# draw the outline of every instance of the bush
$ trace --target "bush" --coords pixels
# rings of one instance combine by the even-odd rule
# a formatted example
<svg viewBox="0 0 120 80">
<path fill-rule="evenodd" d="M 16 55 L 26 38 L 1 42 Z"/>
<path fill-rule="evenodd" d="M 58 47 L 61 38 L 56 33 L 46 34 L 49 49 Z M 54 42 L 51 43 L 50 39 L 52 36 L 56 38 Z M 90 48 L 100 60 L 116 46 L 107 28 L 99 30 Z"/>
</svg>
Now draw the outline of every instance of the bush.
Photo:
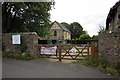
<svg viewBox="0 0 120 80">
<path fill-rule="evenodd" d="M 82 40 L 91 40 L 91 37 L 87 34 L 82 34 L 84 35 L 80 35 L 79 39 Z"/>
</svg>

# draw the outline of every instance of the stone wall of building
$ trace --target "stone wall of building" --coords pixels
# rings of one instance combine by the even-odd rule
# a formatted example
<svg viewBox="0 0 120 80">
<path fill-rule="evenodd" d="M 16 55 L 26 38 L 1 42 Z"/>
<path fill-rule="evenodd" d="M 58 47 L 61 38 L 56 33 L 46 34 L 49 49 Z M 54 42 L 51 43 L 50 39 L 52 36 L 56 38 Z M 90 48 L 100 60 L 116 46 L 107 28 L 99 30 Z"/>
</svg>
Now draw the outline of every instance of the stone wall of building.
<svg viewBox="0 0 120 80">
<path fill-rule="evenodd" d="M 6 33 L 2 35 L 2 42 L 3 46 L 2 44 L 4 50 L 6 51 L 10 51 L 18 53 L 22 53 L 19 47 L 21 45 L 19 44 L 12 44 L 12 35 L 15 34 L 20 34 L 21 38 L 21 44 L 23 44 L 27 46 L 27 50 L 25 52 L 26 54 L 30 54 L 32 56 L 37 57 L 38 51 L 38 36 L 36 32 L 27 32 L 29 33 L 25 32 L 27 33 Z"/>
<path fill-rule="evenodd" d="M 58 40 L 63 38 L 64 40 L 64 36 L 63 32 L 65 32 L 61 29 L 54 29 L 56 30 L 52 29 L 50 30 L 49 31 L 51 35 L 52 36 L 49 36 L 48 40 Z M 57 35 L 55 37 L 54 35 L 54 31 L 57 31 Z"/>
<path fill-rule="evenodd" d="M 120 28 L 117 29 L 110 33 L 109 32 L 105 32 L 99 33 L 99 38 L 98 43 L 99 49 L 99 53 L 103 54 L 104 59 L 111 62 L 112 61 L 116 61 L 114 62 L 119 61 L 120 61 Z"/>
</svg>

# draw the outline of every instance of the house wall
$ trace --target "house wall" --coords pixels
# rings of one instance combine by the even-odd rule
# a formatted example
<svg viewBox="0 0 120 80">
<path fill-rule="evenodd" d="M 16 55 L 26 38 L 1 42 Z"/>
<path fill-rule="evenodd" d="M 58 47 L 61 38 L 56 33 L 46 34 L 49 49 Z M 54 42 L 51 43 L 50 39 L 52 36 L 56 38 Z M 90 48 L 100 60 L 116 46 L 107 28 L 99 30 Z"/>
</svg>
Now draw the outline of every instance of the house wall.
<svg viewBox="0 0 120 80">
<path fill-rule="evenodd" d="M 21 44 L 24 44 L 28 47 L 25 53 L 30 54 L 32 56 L 37 57 L 38 51 L 38 36 L 36 32 L 30 32 L 28 33 L 6 33 L 4 34 L 3 32 L 2 38 L 3 48 L 5 51 L 9 51 L 18 53 L 22 53 L 19 48 L 19 46 L 18 48 L 19 44 L 15 45 L 17 44 L 12 44 L 12 35 L 15 34 L 20 34 L 21 36 Z"/>
<path fill-rule="evenodd" d="M 52 29 L 49 31 L 51 35 L 48 39 L 51 40 L 58 40 L 62 38 L 63 36 L 63 30 L 61 29 Z M 54 31 L 57 31 L 57 36 L 54 36 Z"/>
<path fill-rule="evenodd" d="M 114 32 L 110 33 L 105 32 L 101 33 L 99 33 L 99 38 L 98 42 L 99 48 L 99 53 L 101 53 L 103 55 L 104 59 L 110 62 L 113 62 L 120 61 L 120 28 L 116 28 L 118 29 L 114 30 Z"/>
<path fill-rule="evenodd" d="M 57 23 L 54 23 L 50 29 L 61 29 L 58 25 Z"/>
<path fill-rule="evenodd" d="M 68 40 L 71 40 L 71 33 L 68 33 Z"/>
<path fill-rule="evenodd" d="M 51 35 L 51 36 L 48 37 L 48 40 L 58 40 L 63 37 L 63 30 L 59 27 L 57 23 L 54 23 L 50 29 L 49 31 Z M 54 36 L 54 31 L 57 31 L 57 36 Z"/>
<path fill-rule="evenodd" d="M 68 32 L 61 29 L 63 28 L 59 27 L 60 26 L 56 23 L 54 23 L 50 29 L 49 31 L 51 35 L 51 36 L 48 37 L 48 40 L 57 40 L 61 39 L 66 40 L 71 40 L 71 34 Z M 54 31 L 57 31 L 57 36 L 54 36 Z"/>
<path fill-rule="evenodd" d="M 67 33 L 68 32 L 64 31 L 64 39 L 67 39 Z"/>
<path fill-rule="evenodd" d="M 119 25 L 115 28 L 120 27 L 120 19 L 118 17 L 117 25 Z M 117 16 L 120 15 L 120 5 L 117 10 Z"/>
<path fill-rule="evenodd" d="M 65 31 L 64 32 L 64 40 L 71 40 L 71 36 L 70 38 L 71 34 L 69 32 Z"/>
<path fill-rule="evenodd" d="M 120 25 L 120 19 L 118 18 L 118 14 L 120 14 L 120 5 L 117 9 L 117 11 L 111 22 L 111 24 L 109 26 L 109 31 L 111 31 L 118 28 Z"/>
</svg>

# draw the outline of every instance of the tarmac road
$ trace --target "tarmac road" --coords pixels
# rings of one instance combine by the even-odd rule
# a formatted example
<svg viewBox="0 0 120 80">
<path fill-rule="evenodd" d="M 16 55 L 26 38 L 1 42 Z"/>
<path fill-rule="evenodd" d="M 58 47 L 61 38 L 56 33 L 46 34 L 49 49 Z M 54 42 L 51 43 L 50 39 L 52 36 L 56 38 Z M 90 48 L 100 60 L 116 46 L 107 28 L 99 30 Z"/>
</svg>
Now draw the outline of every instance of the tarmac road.
<svg viewBox="0 0 120 80">
<path fill-rule="evenodd" d="M 94 68 L 88 67 L 82 65 L 72 64 L 57 62 L 52 62 L 44 60 L 39 59 L 37 60 L 27 61 L 23 61 L 11 59 L 3 58 L 2 69 L 3 70 L 2 75 L 3 78 L 113 78 L 109 75 L 105 74 Z"/>
</svg>

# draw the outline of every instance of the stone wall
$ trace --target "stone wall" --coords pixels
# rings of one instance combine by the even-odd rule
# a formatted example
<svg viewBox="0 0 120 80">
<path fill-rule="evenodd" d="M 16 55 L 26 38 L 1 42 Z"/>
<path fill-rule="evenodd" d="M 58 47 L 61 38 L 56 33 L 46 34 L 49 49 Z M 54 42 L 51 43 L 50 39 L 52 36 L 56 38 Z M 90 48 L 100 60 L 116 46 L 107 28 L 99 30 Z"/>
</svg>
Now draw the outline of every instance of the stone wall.
<svg viewBox="0 0 120 80">
<path fill-rule="evenodd" d="M 112 61 L 116 61 L 114 62 L 119 61 L 120 61 L 120 28 L 119 28 L 115 30 L 111 33 L 105 32 L 99 33 L 99 38 L 98 43 L 99 49 L 99 53 L 103 54 L 104 59 L 111 62 Z"/>
<path fill-rule="evenodd" d="M 20 34 L 21 36 L 21 44 L 25 44 L 27 47 L 27 49 L 25 53 L 28 54 L 30 54 L 32 56 L 37 57 L 38 52 L 37 48 L 38 50 L 38 36 L 36 32 L 27 32 L 29 33 L 25 32 L 27 33 L 6 33 L 2 35 L 2 37 L 3 41 L 2 39 L 3 45 L 3 49 L 6 51 L 10 51 L 14 52 L 21 53 L 20 48 L 19 49 L 20 44 L 12 44 L 12 35 L 15 34 Z"/>
</svg>

